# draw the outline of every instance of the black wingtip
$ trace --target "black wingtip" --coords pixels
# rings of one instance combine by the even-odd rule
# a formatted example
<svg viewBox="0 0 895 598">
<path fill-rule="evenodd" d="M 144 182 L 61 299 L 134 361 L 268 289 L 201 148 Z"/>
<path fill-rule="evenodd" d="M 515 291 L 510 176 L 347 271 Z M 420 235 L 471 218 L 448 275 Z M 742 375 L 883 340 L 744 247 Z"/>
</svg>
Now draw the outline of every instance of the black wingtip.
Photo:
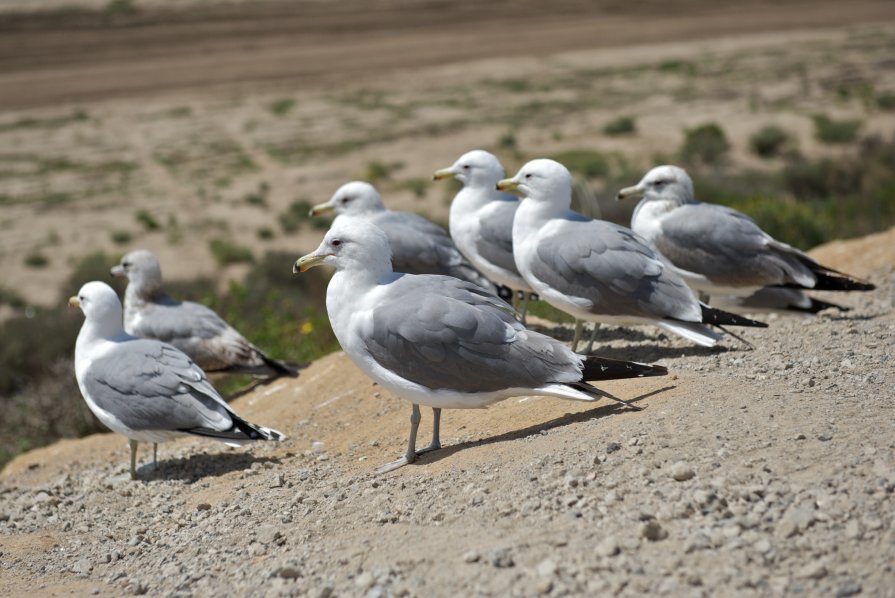
<svg viewBox="0 0 895 598">
<path fill-rule="evenodd" d="M 824 271 L 814 271 L 817 280 L 812 290 L 825 291 L 871 291 L 877 289 L 874 284 L 834 271 L 825 269 Z"/>
<path fill-rule="evenodd" d="M 703 323 L 708 325 L 723 326 L 736 326 L 749 327 L 768 328 L 768 323 L 755 320 L 708 306 L 709 305 L 701 304 Z"/>
<path fill-rule="evenodd" d="M 619 360 L 592 355 L 585 356 L 582 372 L 582 379 L 588 381 L 597 381 L 623 379 L 667 375 L 668 371 L 664 366 Z"/>
</svg>

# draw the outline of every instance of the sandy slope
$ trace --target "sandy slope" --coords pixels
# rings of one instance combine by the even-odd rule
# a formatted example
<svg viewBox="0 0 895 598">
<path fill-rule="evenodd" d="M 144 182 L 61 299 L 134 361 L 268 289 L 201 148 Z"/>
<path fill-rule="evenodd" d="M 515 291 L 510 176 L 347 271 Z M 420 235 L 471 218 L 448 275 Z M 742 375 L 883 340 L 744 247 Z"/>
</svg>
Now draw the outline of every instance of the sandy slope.
<svg viewBox="0 0 895 598">
<path fill-rule="evenodd" d="M 816 249 L 829 265 L 869 276 L 881 287 L 872 293 L 837 298 L 855 307 L 848 315 L 825 314 L 814 320 L 774 318 L 770 330 L 747 334 L 757 349 L 747 352 L 732 344 L 715 351 L 689 348 L 646 329 L 605 334 L 602 354 L 666 363 L 670 377 L 606 384 L 607 391 L 637 400 L 648 409 L 633 414 L 605 404 L 586 405 L 541 398 L 507 401 L 485 411 L 446 411 L 443 426 L 444 449 L 390 475 L 377 477 L 370 470 L 402 452 L 409 406 L 375 386 L 338 353 L 312 364 L 297 380 L 272 384 L 233 403 L 250 420 L 277 427 L 291 435 L 288 441 L 243 452 L 192 439 L 164 445 L 159 469 L 143 466 L 141 483 L 124 482 L 126 442 L 113 434 L 66 441 L 17 457 L 3 472 L 0 499 L 0 585 L 17 595 L 38 587 L 44 595 L 95 592 L 104 595 L 145 592 L 169 595 L 225 593 L 418 595 L 643 592 L 686 594 L 803 592 L 832 595 L 891 595 L 895 584 L 891 495 L 895 486 L 892 348 L 895 230 L 879 235 Z M 851 256 L 875 254 L 858 265 Z M 423 437 L 431 419 L 424 413 Z"/>
</svg>

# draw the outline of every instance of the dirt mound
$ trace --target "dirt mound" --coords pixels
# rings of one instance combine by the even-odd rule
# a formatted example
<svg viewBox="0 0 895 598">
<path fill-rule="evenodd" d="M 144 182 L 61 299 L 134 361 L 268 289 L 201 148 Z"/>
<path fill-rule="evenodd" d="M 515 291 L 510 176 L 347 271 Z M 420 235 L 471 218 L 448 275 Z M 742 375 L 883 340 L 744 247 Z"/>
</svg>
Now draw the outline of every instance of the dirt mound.
<svg viewBox="0 0 895 598">
<path fill-rule="evenodd" d="M 880 594 L 892 587 L 895 532 L 891 497 L 895 487 L 892 331 L 892 267 L 883 254 L 894 250 L 889 233 L 819 248 L 814 255 L 829 265 L 872 278 L 879 290 L 837 297 L 854 308 L 847 315 L 823 314 L 815 319 L 772 318 L 770 329 L 748 332 L 754 352 L 729 341 L 715 350 L 690 347 L 647 328 L 603 331 L 600 354 L 663 363 L 673 372 L 669 377 L 605 384 L 606 390 L 647 407 L 634 413 L 607 403 L 583 404 L 544 398 L 511 399 L 486 410 L 445 411 L 442 432 L 445 448 L 389 475 L 375 476 L 372 468 L 403 453 L 410 406 L 374 385 L 340 353 L 311 364 L 297 380 L 275 382 L 233 402 L 248 419 L 283 430 L 290 439 L 237 451 L 193 438 L 162 445 L 158 467 L 147 464 L 148 448 L 141 450 L 140 482 L 125 480 L 127 448 L 124 438 L 109 434 L 64 441 L 17 457 L 0 475 L 0 584 L 12 594 L 94 593 L 328 595 L 611 593 L 739 593 Z M 862 271 L 851 255 L 879 256 L 884 266 Z M 421 439 L 424 443 L 432 417 L 425 410 Z"/>
</svg>

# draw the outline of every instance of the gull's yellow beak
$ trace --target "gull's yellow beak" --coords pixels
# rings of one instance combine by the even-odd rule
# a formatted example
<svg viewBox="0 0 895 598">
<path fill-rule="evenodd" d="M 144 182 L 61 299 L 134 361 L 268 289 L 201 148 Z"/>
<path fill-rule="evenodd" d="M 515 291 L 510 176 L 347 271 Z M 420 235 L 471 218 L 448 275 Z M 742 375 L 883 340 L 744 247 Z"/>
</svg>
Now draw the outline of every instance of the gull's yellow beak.
<svg viewBox="0 0 895 598">
<path fill-rule="evenodd" d="M 308 254 L 298 259 L 294 264 L 292 270 L 294 275 L 300 272 L 305 272 L 309 269 L 321 265 L 325 259 L 329 254 L 320 255 L 316 254 Z"/>
<path fill-rule="evenodd" d="M 510 192 L 513 191 L 518 191 L 518 184 L 511 179 L 504 179 L 499 181 L 496 185 L 497 190 Z"/>
<path fill-rule="evenodd" d="M 452 177 L 455 173 L 449 168 L 445 168 L 436 171 L 432 176 L 433 181 L 437 181 L 442 180 L 446 178 Z"/>
<path fill-rule="evenodd" d="M 73 296 L 68 299 L 68 303 L 69 307 L 74 308 L 80 308 L 81 305 L 79 300 L 77 296 Z"/>
<path fill-rule="evenodd" d="M 324 203 L 318 204 L 312 207 L 309 213 L 311 217 L 317 216 L 332 210 L 333 206 L 328 202 Z"/>
<path fill-rule="evenodd" d="M 616 196 L 617 201 L 622 201 L 628 199 L 641 199 L 644 195 L 644 191 L 636 186 L 624 188 L 618 192 L 617 197 Z"/>
</svg>

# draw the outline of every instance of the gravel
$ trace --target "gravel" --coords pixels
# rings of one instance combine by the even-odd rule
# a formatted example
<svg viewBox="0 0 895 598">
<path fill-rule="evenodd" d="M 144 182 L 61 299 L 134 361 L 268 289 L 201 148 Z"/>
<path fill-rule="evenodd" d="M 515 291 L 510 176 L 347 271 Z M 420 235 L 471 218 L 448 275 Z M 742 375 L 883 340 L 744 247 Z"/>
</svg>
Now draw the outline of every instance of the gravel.
<svg viewBox="0 0 895 598">
<path fill-rule="evenodd" d="M 258 447 L 220 462 L 218 446 L 199 442 L 167 443 L 158 470 L 135 483 L 124 479 L 126 446 L 119 438 L 98 456 L 90 456 L 91 438 L 43 455 L 36 466 L 5 474 L 0 489 L 0 584 L 14 592 L 120 595 L 396 596 L 409 595 L 589 595 L 602 594 L 895 596 L 895 427 L 892 292 L 895 276 L 888 270 L 877 292 L 847 298 L 855 308 L 845 315 L 824 314 L 813 320 L 770 318 L 771 329 L 746 333 L 757 349 L 749 352 L 731 343 L 716 351 L 690 347 L 673 339 L 657 340 L 654 331 L 607 329 L 602 352 L 608 356 L 664 363 L 673 373 L 639 403 L 647 408 L 637 414 L 602 406 L 554 420 L 517 403 L 474 414 L 480 427 L 454 425 L 451 411 L 446 412 L 443 450 L 393 474 L 377 477 L 365 455 L 381 443 L 398 449 L 405 439 L 384 438 L 376 423 L 406 418 L 405 404 L 378 398 L 384 418 L 364 424 L 345 409 L 329 422 L 310 410 L 300 415 L 319 445 L 301 439 L 281 447 Z M 511 434 L 495 434 L 491 412 L 531 418 Z M 365 384 L 360 393 L 383 392 Z"/>
</svg>

